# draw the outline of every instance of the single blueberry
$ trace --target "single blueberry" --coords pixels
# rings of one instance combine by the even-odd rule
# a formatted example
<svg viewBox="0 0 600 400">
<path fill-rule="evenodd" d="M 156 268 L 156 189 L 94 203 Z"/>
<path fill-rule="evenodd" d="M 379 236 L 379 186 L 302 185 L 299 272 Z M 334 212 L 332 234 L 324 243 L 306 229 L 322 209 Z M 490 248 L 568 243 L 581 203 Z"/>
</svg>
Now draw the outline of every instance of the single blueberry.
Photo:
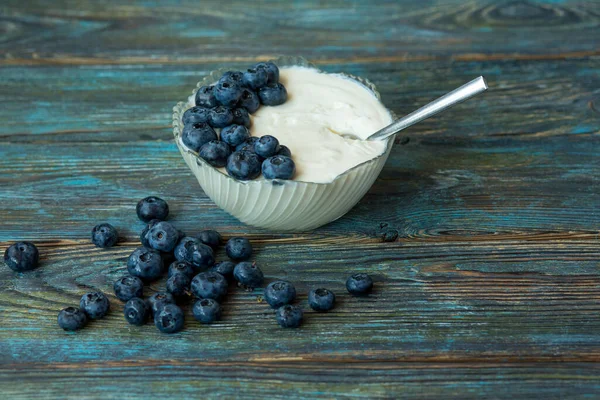
<svg viewBox="0 0 600 400">
<path fill-rule="evenodd" d="M 181 297 L 186 295 L 189 290 L 191 281 L 189 277 L 182 273 L 177 273 L 168 278 L 166 284 L 166 288 L 167 292 L 171 293 L 175 297 Z"/>
<path fill-rule="evenodd" d="M 287 99 L 287 91 L 285 87 L 280 83 L 276 83 L 274 84 L 270 84 L 259 89 L 258 94 L 260 101 L 263 105 L 272 106 L 276 106 L 284 103 Z"/>
<path fill-rule="evenodd" d="M 302 322 L 303 318 L 303 310 L 298 306 L 291 305 L 287 304 L 277 309 L 276 316 L 277 321 L 280 326 L 286 328 L 296 328 L 300 326 Z"/>
<path fill-rule="evenodd" d="M 277 154 L 277 155 L 289 157 L 291 158 L 292 156 L 291 151 L 288 147 L 284 145 L 280 145 L 280 148 Z"/>
<path fill-rule="evenodd" d="M 231 81 L 240 85 L 242 85 L 243 75 L 244 74 L 240 71 L 226 71 L 219 80 L 218 82 L 222 82 Z"/>
<path fill-rule="evenodd" d="M 228 281 L 232 279 L 233 277 L 233 272 L 236 264 L 230 261 L 223 261 L 218 263 L 216 263 L 212 268 L 211 266 L 210 271 L 219 273 L 225 277 Z"/>
<path fill-rule="evenodd" d="M 152 315 L 156 315 L 157 311 L 163 307 L 168 304 L 175 304 L 175 299 L 171 293 L 165 292 L 157 292 L 148 298 L 148 302 L 150 310 Z"/>
<path fill-rule="evenodd" d="M 193 314 L 195 319 L 200 322 L 205 324 L 209 324 L 218 320 L 221 318 L 221 307 L 219 303 L 213 299 L 200 299 L 196 301 L 193 307 Z"/>
<path fill-rule="evenodd" d="M 183 328 L 184 324 L 184 314 L 182 310 L 177 305 L 173 304 L 166 304 L 159 310 L 155 313 L 154 317 L 154 321 L 156 326 L 161 332 L 170 334 L 175 333 L 179 331 Z"/>
<path fill-rule="evenodd" d="M 210 108 L 217 107 L 218 103 L 214 94 L 214 86 L 202 86 L 197 90 L 195 98 L 195 102 L 196 106 Z"/>
<path fill-rule="evenodd" d="M 294 161 L 290 158 L 285 156 L 277 155 L 264 160 L 262 164 L 262 173 L 266 179 L 280 179 L 285 180 L 292 179 L 295 173 L 295 165 Z"/>
<path fill-rule="evenodd" d="M 215 85 L 214 94 L 219 104 L 226 107 L 234 107 L 238 102 L 241 97 L 243 90 L 241 84 L 232 79 L 222 79 Z"/>
<path fill-rule="evenodd" d="M 228 158 L 231 153 L 231 149 L 229 145 L 222 141 L 215 140 L 204 144 L 199 151 L 199 156 L 211 165 L 218 168 L 225 167 Z"/>
<path fill-rule="evenodd" d="M 291 304 L 295 300 L 296 296 L 296 291 L 294 286 L 290 282 L 284 281 L 276 281 L 270 283 L 266 288 L 264 292 L 264 297 L 268 303 L 271 307 L 276 309 L 287 304 Z"/>
<path fill-rule="evenodd" d="M 83 328 L 87 323 L 87 317 L 84 311 L 78 308 L 72 307 L 67 307 L 60 311 L 58 315 L 58 325 L 66 331 L 75 331 Z"/>
<path fill-rule="evenodd" d="M 248 128 L 251 126 L 251 122 L 250 117 L 247 110 L 244 108 L 236 108 L 232 110 L 233 116 L 233 124 L 240 125 L 244 126 Z"/>
<path fill-rule="evenodd" d="M 133 297 L 127 302 L 124 307 L 124 316 L 126 320 L 129 324 L 140 326 L 146 323 L 150 314 L 150 309 L 148 303 L 142 299 L 137 297 Z"/>
<path fill-rule="evenodd" d="M 324 288 L 318 288 L 309 292 L 308 297 L 308 301 L 311 308 L 316 311 L 327 311 L 332 309 L 334 305 L 335 301 L 335 294 L 329 290 Z"/>
<path fill-rule="evenodd" d="M 265 135 L 261 137 L 255 143 L 255 152 L 260 156 L 264 158 L 275 156 L 279 152 L 280 148 L 278 139 L 270 135 Z"/>
<path fill-rule="evenodd" d="M 35 269 L 38 265 L 39 259 L 39 252 L 37 248 L 33 243 L 24 241 L 25 242 L 17 242 L 8 247 L 5 251 L 4 256 L 4 261 L 8 267 L 17 272 L 21 272 Z"/>
<path fill-rule="evenodd" d="M 214 254 L 212 248 L 202 243 L 199 239 L 187 236 L 180 240 L 174 251 L 175 256 L 178 261 L 185 261 L 193 265 L 197 270 L 206 269 L 214 264 Z"/>
<path fill-rule="evenodd" d="M 150 229 L 147 235 L 149 244 L 151 248 L 164 252 L 172 252 L 179 241 L 179 231 L 171 224 L 165 221 L 161 221 L 153 225 Z"/>
<path fill-rule="evenodd" d="M 218 248 L 222 241 L 222 237 L 217 231 L 213 230 L 203 230 L 195 237 L 198 239 L 204 244 L 210 246 L 214 250 Z"/>
<path fill-rule="evenodd" d="M 168 276 L 169 278 L 174 275 L 180 273 L 185 275 L 191 279 L 195 274 L 194 267 L 189 262 L 183 261 L 175 261 L 171 263 L 168 269 Z"/>
<path fill-rule="evenodd" d="M 279 70 L 277 66 L 272 62 L 261 62 L 256 64 L 253 68 L 258 69 L 264 69 L 267 71 L 268 75 L 268 82 L 269 84 L 276 83 L 279 81 Z"/>
<path fill-rule="evenodd" d="M 95 226 L 92 230 L 91 239 L 93 244 L 101 248 L 105 248 L 114 246 L 118 240 L 118 233 L 116 229 L 111 225 L 107 223 L 103 223 Z"/>
<path fill-rule="evenodd" d="M 207 122 L 209 114 L 210 109 L 208 108 L 195 106 L 190 108 L 185 111 L 182 117 L 182 121 L 184 125 L 188 125 L 198 123 Z"/>
<path fill-rule="evenodd" d="M 137 277 L 145 281 L 151 281 L 160 278 L 163 272 L 163 260 L 159 251 L 144 247 L 138 247 L 129 257 L 127 263 L 128 272 L 132 275 Z"/>
<path fill-rule="evenodd" d="M 352 274 L 347 280 L 346 283 L 346 287 L 349 293 L 356 295 L 366 295 L 371 292 L 373 287 L 373 283 L 372 279 L 368 274 L 362 273 Z"/>
<path fill-rule="evenodd" d="M 92 319 L 96 319 L 103 318 L 108 312 L 110 308 L 110 304 L 109 300 L 105 294 L 101 292 L 91 292 L 93 293 L 88 293 L 82 296 L 80 302 L 80 308 L 85 312 L 88 317 Z"/>
<path fill-rule="evenodd" d="M 255 153 L 255 144 L 259 139 L 258 137 L 252 136 L 248 138 L 243 142 L 237 146 L 236 147 L 236 151 L 250 151 Z"/>
<path fill-rule="evenodd" d="M 121 278 L 114 283 L 113 287 L 116 297 L 120 300 L 125 302 L 135 297 L 143 297 L 143 292 L 144 286 L 142 280 L 137 277 L 133 276 L 126 276 Z"/>
<path fill-rule="evenodd" d="M 247 88 L 244 88 L 240 97 L 237 107 L 242 107 L 248 111 L 251 114 L 255 113 L 259 109 L 260 105 L 260 101 L 258 96 L 256 92 L 251 90 Z"/>
<path fill-rule="evenodd" d="M 191 290 L 194 295 L 199 298 L 209 298 L 218 300 L 224 297 L 227 293 L 228 283 L 224 276 L 216 272 L 209 272 L 202 272 L 194 277 L 191 283 Z"/>
<path fill-rule="evenodd" d="M 157 219 L 152 219 L 154 220 L 149 221 L 140 234 L 140 240 L 141 244 L 145 247 L 150 247 L 148 233 L 151 227 L 155 224 L 161 221 Z"/>
<path fill-rule="evenodd" d="M 206 122 L 197 122 L 199 123 L 188 124 L 184 126 L 181 136 L 182 140 L 186 147 L 193 151 L 198 152 L 203 145 L 214 140 L 218 140 L 217 134 L 211 126 Z"/>
<path fill-rule="evenodd" d="M 250 136 L 249 130 L 245 126 L 233 124 L 226 127 L 221 130 L 220 135 L 220 139 L 231 146 L 235 147 L 241 144 L 247 140 Z"/>
<path fill-rule="evenodd" d="M 236 265 L 234 272 L 234 278 L 242 285 L 248 288 L 254 288 L 262 286 L 264 280 L 264 276 L 260 268 L 255 263 L 247 262 L 241 262 Z"/>
<path fill-rule="evenodd" d="M 234 237 L 229 239 L 226 245 L 226 253 L 228 257 L 235 261 L 244 261 L 249 259 L 252 255 L 253 249 L 251 244 L 248 239 L 241 237 Z"/>
<path fill-rule="evenodd" d="M 269 76 L 267 70 L 263 68 L 248 68 L 243 74 L 242 82 L 244 86 L 254 90 L 258 89 L 266 85 L 268 81 Z"/>
<path fill-rule="evenodd" d="M 154 196 L 150 196 L 141 200 L 137 203 L 136 210 L 139 219 L 147 223 L 154 219 L 161 220 L 165 220 L 169 213 L 169 208 L 167 203 L 162 199 Z"/>
<path fill-rule="evenodd" d="M 233 120 L 233 114 L 231 109 L 227 107 L 223 106 L 219 106 L 211 109 L 209 116 L 209 123 L 212 127 L 217 128 L 223 128 L 231 124 Z"/>
<path fill-rule="evenodd" d="M 226 167 L 228 174 L 234 178 L 240 180 L 250 180 L 259 176 L 261 172 L 261 166 L 262 160 L 257 154 L 249 151 L 236 151 L 229 156 Z"/>
</svg>

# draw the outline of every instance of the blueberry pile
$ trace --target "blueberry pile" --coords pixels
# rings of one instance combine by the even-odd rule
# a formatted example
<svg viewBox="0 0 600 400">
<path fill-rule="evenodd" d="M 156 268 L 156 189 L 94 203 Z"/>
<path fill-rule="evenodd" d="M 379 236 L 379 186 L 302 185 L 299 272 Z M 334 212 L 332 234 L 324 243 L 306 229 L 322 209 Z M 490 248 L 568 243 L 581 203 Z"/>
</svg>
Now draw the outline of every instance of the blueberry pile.
<svg viewBox="0 0 600 400">
<path fill-rule="evenodd" d="M 251 123 L 249 114 L 255 113 L 261 105 L 276 106 L 284 103 L 287 99 L 287 90 L 279 81 L 279 69 L 273 62 L 261 62 L 243 72 L 237 71 L 227 71 L 215 85 L 199 87 L 195 96 L 195 106 L 185 111 L 182 117 L 184 125 L 181 135 L 183 143 L 214 167 L 225 167 L 229 175 L 239 180 L 251 180 L 256 178 L 262 173 L 266 179 L 292 179 L 295 172 L 295 165 L 289 149 L 272 136 L 252 137 L 249 130 Z"/>
</svg>

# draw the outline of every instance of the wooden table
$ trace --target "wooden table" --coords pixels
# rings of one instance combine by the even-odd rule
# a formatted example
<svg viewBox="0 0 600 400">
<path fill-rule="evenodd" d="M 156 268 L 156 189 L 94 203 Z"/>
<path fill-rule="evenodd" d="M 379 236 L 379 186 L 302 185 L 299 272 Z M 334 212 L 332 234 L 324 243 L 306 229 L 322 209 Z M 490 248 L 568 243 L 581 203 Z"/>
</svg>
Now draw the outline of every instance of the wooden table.
<svg viewBox="0 0 600 400">
<path fill-rule="evenodd" d="M 33 240 L 41 250 L 41 268 L 19 275 L 2 266 L 0 273 L 0 392 L 7 398 L 113 397 L 118 398 L 339 398 L 579 398 L 600 396 L 600 238 L 600 135 L 600 3 L 589 1 L 439 1 L 371 2 L 142 1 L 3 1 L 0 7 L 0 250 L 17 240 Z M 217 208 L 202 192 L 171 140 L 170 120 L 173 103 L 186 97 L 203 74 L 224 64 L 237 68 L 280 54 L 304 55 L 327 71 L 343 71 L 368 78 L 378 85 L 385 104 L 401 115 L 477 76 L 486 75 L 491 89 L 484 95 L 408 130 L 409 144 L 400 138 L 376 184 L 347 216 L 314 232 L 278 235 L 247 227 Z M 125 273 L 125 259 L 137 245 L 142 224 L 135 216 L 135 202 L 151 193 L 168 199 L 175 224 L 188 233 L 214 227 L 226 236 L 247 235 L 258 249 L 256 257 L 269 279 L 282 278 L 294 282 L 305 307 L 308 288 L 324 285 L 338 293 L 339 307 L 325 315 L 308 311 L 302 329 L 284 331 L 275 324 L 273 312 L 260 300 L 261 290 L 250 293 L 237 290 L 225 302 L 222 322 L 202 327 L 188 314 L 184 332 L 163 336 L 151 325 L 138 328 L 125 324 L 121 304 L 112 294 L 112 283 Z M 77 304 L 81 295 L 93 288 L 109 293 L 113 306 L 111 315 L 72 335 L 61 330 L 55 321 L 60 308 Z M 117 226 L 124 241 L 108 251 L 95 248 L 88 239 L 92 226 L 104 220 Z M 366 271 L 376 279 L 376 292 L 367 299 L 351 298 L 344 290 L 344 280 L 353 271 Z M 161 290 L 164 281 L 152 285 L 149 292 Z"/>
</svg>

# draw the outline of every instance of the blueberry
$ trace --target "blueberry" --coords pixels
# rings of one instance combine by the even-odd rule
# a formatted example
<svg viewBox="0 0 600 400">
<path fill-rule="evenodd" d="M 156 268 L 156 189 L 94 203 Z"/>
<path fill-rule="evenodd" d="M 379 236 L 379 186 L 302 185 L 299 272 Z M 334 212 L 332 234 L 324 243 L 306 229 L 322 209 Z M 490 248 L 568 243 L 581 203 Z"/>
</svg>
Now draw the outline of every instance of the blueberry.
<svg viewBox="0 0 600 400">
<path fill-rule="evenodd" d="M 217 263 L 212 267 L 211 267 L 210 271 L 219 273 L 224 276 L 227 280 L 229 280 L 233 278 L 233 272 L 236 264 L 230 261 L 223 261 L 218 263 Z"/>
<path fill-rule="evenodd" d="M 327 311 L 332 309 L 334 305 L 335 301 L 335 294 L 329 290 L 324 288 L 318 288 L 309 292 L 308 297 L 308 301 L 311 308 L 316 311 Z"/>
<path fill-rule="evenodd" d="M 198 239 L 204 244 L 210 246 L 214 250 L 218 248 L 221 243 L 222 239 L 221 235 L 215 230 L 203 230 L 195 237 Z"/>
<path fill-rule="evenodd" d="M 125 302 L 135 297 L 143 297 L 143 292 L 144 286 L 142 281 L 138 277 L 132 276 L 125 276 L 116 281 L 113 286 L 116 297 L 120 300 Z"/>
<path fill-rule="evenodd" d="M 155 224 L 161 221 L 157 219 L 150 220 L 140 234 L 140 241 L 142 245 L 146 247 L 150 247 L 148 233 L 151 227 Z"/>
<path fill-rule="evenodd" d="M 234 276 L 237 281 L 242 285 L 248 288 L 254 288 L 259 287 L 263 284 L 264 276 L 260 268 L 255 263 L 247 262 L 241 262 L 237 264 L 234 270 Z"/>
<path fill-rule="evenodd" d="M 80 308 L 85 312 L 88 317 L 92 319 L 96 319 L 103 318 L 108 312 L 110 308 L 110 304 L 109 300 L 105 294 L 101 292 L 91 292 L 93 293 L 88 293 L 82 296 L 80 302 Z"/>
<path fill-rule="evenodd" d="M 103 223 L 95 226 L 92 230 L 91 237 L 92 243 L 98 247 L 103 248 L 112 247 L 117 243 L 118 237 L 118 233 L 116 229 L 111 225 L 107 223 Z"/>
<path fill-rule="evenodd" d="M 296 291 L 294 287 L 290 282 L 284 281 L 276 281 L 270 283 L 266 288 L 264 292 L 264 296 L 267 302 L 271 307 L 276 309 L 287 304 L 291 304 L 295 300 L 296 296 Z"/>
<path fill-rule="evenodd" d="M 75 331 L 83 328 L 87 323 L 87 317 L 84 311 L 78 308 L 72 307 L 67 307 L 60 311 L 58 315 L 58 325 L 66 331 Z"/>
<path fill-rule="evenodd" d="M 303 310 L 298 306 L 291 305 L 287 304 L 277 309 L 276 316 L 277 321 L 280 326 L 286 328 L 296 328 L 300 326 L 302 322 L 303 318 Z"/>
<path fill-rule="evenodd" d="M 233 124 L 240 125 L 244 126 L 248 128 L 251 126 L 251 122 L 250 117 L 247 110 L 244 108 L 236 108 L 232 110 L 233 116 Z"/>
<path fill-rule="evenodd" d="M 210 110 L 209 119 L 208 123 L 214 128 L 223 128 L 229 125 L 233 122 L 233 116 L 232 109 L 224 106 L 219 106 Z"/>
<path fill-rule="evenodd" d="M 175 261 L 171 263 L 168 269 L 168 278 L 176 274 L 182 274 L 186 275 L 190 280 L 195 274 L 194 267 L 189 263 L 185 261 Z"/>
<path fill-rule="evenodd" d="M 184 324 L 184 314 L 182 310 L 177 305 L 173 304 L 165 304 L 154 316 L 154 321 L 156 326 L 161 332 L 166 333 L 175 333 L 179 331 L 183 328 Z"/>
<path fill-rule="evenodd" d="M 289 157 L 291 158 L 292 156 L 291 151 L 287 146 L 281 145 L 280 144 L 280 148 L 277 154 L 278 155 Z"/>
<path fill-rule="evenodd" d="M 230 155 L 227 162 L 226 169 L 230 176 L 236 179 L 243 180 L 250 180 L 259 176 L 261 171 L 261 163 L 262 161 L 257 154 L 249 151 L 236 151 Z"/>
<path fill-rule="evenodd" d="M 195 102 L 196 106 L 210 108 L 217 107 L 218 103 L 214 94 L 214 86 L 202 86 L 197 90 L 195 98 Z"/>
<path fill-rule="evenodd" d="M 279 70 L 277 66 L 272 62 L 261 62 L 256 64 L 253 68 L 256 69 L 264 69 L 267 71 L 268 77 L 268 82 L 269 84 L 273 83 L 277 83 L 279 80 Z"/>
<path fill-rule="evenodd" d="M 129 257 L 127 263 L 128 272 L 132 275 L 137 277 L 145 281 L 150 281 L 158 279 L 162 275 L 163 269 L 163 261 L 160 252 L 156 250 L 143 247 L 138 247 Z"/>
<path fill-rule="evenodd" d="M 243 74 L 242 82 L 244 86 L 254 90 L 258 89 L 266 85 L 268 81 L 269 76 L 267 70 L 263 68 L 248 68 Z"/>
<path fill-rule="evenodd" d="M 371 292 L 373 287 L 373 283 L 372 279 L 368 274 L 362 273 L 357 273 L 349 277 L 346 282 L 346 287 L 349 293 L 356 295 L 365 295 Z"/>
<path fill-rule="evenodd" d="M 175 304 L 175 299 L 171 293 L 165 292 L 157 292 L 148 298 L 148 302 L 151 313 L 154 315 L 163 307 L 168 304 Z"/>
<path fill-rule="evenodd" d="M 290 158 L 285 156 L 277 155 L 264 160 L 262 164 L 262 173 L 266 179 L 281 179 L 285 180 L 292 179 L 295 173 L 295 165 L 294 161 Z"/>
<path fill-rule="evenodd" d="M 206 122 L 208 121 L 209 112 L 209 108 L 195 106 L 190 108 L 185 111 L 182 117 L 182 121 L 184 125 L 188 125 L 197 123 Z"/>
<path fill-rule="evenodd" d="M 150 314 L 150 311 L 148 303 L 140 298 L 135 297 L 126 302 L 124 309 L 124 316 L 126 320 L 129 324 L 140 326 L 145 324 Z"/>
<path fill-rule="evenodd" d="M 166 285 L 166 290 L 174 296 L 179 297 L 186 295 L 189 290 L 191 281 L 189 277 L 182 273 L 177 273 L 168 278 Z"/>
<path fill-rule="evenodd" d="M 136 207 L 136 212 L 140 220 L 147 223 L 154 219 L 161 220 L 165 220 L 169 213 L 169 208 L 167 203 L 163 199 L 153 196 L 149 196 L 139 201 Z"/>
<path fill-rule="evenodd" d="M 199 156 L 211 165 L 218 168 L 225 167 L 228 158 L 231 153 L 231 149 L 229 145 L 222 141 L 215 140 L 204 144 L 199 151 Z"/>
<path fill-rule="evenodd" d="M 197 269 L 206 269 L 214 264 L 214 254 L 212 248 L 204 244 L 198 239 L 188 236 L 181 239 L 176 248 L 174 253 L 177 260 L 189 262 L 191 264 Z"/>
<path fill-rule="evenodd" d="M 245 126 L 233 124 L 226 127 L 221 130 L 220 135 L 220 139 L 231 146 L 235 147 L 241 144 L 247 140 L 250 136 L 249 130 Z"/>
<path fill-rule="evenodd" d="M 186 147 L 193 151 L 198 152 L 203 145 L 214 140 L 218 140 L 217 134 L 211 126 L 206 122 L 197 122 L 199 123 L 188 124 L 184 126 L 182 133 L 182 140 Z M 211 109 L 211 116 L 213 111 Z"/>
<path fill-rule="evenodd" d="M 228 257 L 235 261 L 242 261 L 247 260 L 251 257 L 253 250 L 251 245 L 248 239 L 241 237 L 234 237 L 229 239 L 226 245 L 226 253 Z"/>
<path fill-rule="evenodd" d="M 261 104 L 269 106 L 275 106 L 283 104 L 287 99 L 287 91 L 285 87 L 280 83 L 270 84 L 259 89 L 258 94 Z"/>
<path fill-rule="evenodd" d="M 238 102 L 241 97 L 243 90 L 241 84 L 232 79 L 225 79 L 221 78 L 215 86 L 214 93 L 218 103 L 224 106 L 229 107 L 234 107 Z"/>
<path fill-rule="evenodd" d="M 5 251 L 4 256 L 4 261 L 8 267 L 17 272 L 21 272 L 35 269 L 38 265 L 39 259 L 39 252 L 37 248 L 33 243 L 24 241 L 26 242 L 17 242 L 8 247 Z"/>
<path fill-rule="evenodd" d="M 275 156 L 279 152 L 280 148 L 278 139 L 270 135 L 266 135 L 259 138 L 259 140 L 255 142 L 255 152 L 260 156 L 264 158 Z"/>
<path fill-rule="evenodd" d="M 209 324 L 218 320 L 221 318 L 221 307 L 219 303 L 213 299 L 201 299 L 196 301 L 193 307 L 193 314 L 196 320 L 200 322 L 205 324 Z"/>
<path fill-rule="evenodd" d="M 171 224 L 165 221 L 161 221 L 153 225 L 150 229 L 147 235 L 149 244 L 151 248 L 164 252 L 172 252 L 179 241 L 179 231 Z"/>
<path fill-rule="evenodd" d="M 194 277 L 191 283 L 191 290 L 194 295 L 199 298 L 208 298 L 218 300 L 222 298 L 227 294 L 228 284 L 224 276 L 216 272 L 212 272 L 202 272 Z"/>
<path fill-rule="evenodd" d="M 219 80 L 218 83 L 222 82 L 231 81 L 240 85 L 242 85 L 243 75 L 244 74 L 240 71 L 226 71 Z"/>
<path fill-rule="evenodd" d="M 241 95 L 238 103 L 238 107 L 242 107 L 248 111 L 251 114 L 255 113 L 259 109 L 260 105 L 260 101 L 258 95 L 253 91 L 247 88 L 244 88 Z"/>
<path fill-rule="evenodd" d="M 237 146 L 236 147 L 236 151 L 250 151 L 255 153 L 255 144 L 259 139 L 258 137 L 252 136 L 248 138 L 243 142 Z"/>
</svg>

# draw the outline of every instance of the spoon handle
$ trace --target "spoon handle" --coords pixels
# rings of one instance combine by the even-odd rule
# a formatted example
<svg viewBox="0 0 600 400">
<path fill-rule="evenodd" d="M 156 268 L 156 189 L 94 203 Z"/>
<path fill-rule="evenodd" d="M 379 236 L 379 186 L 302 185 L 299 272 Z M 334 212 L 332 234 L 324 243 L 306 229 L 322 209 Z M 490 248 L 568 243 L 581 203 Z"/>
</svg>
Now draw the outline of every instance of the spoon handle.
<svg viewBox="0 0 600 400">
<path fill-rule="evenodd" d="M 481 76 L 448 93 L 422 107 L 408 115 L 399 119 L 368 137 L 366 140 L 382 140 L 397 133 L 402 130 L 466 100 L 486 90 L 488 87 L 484 78 Z"/>
</svg>

